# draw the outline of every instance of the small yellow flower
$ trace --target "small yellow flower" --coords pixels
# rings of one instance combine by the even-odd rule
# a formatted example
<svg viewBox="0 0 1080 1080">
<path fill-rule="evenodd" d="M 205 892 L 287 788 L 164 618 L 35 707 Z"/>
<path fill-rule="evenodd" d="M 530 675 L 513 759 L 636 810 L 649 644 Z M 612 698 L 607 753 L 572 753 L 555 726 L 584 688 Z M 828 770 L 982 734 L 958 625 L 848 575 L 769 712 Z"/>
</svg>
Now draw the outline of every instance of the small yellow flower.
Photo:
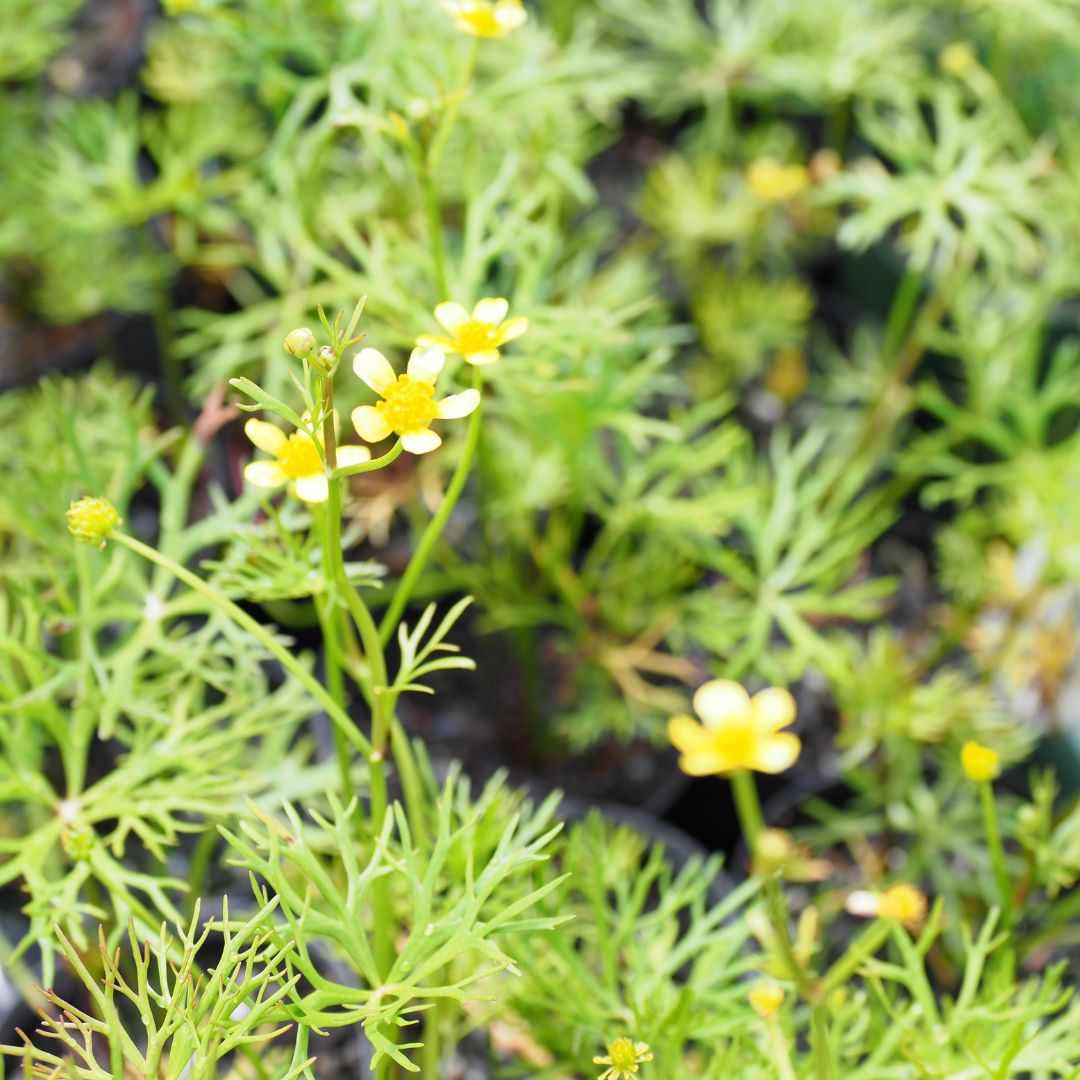
<svg viewBox="0 0 1080 1080">
<path fill-rule="evenodd" d="M 984 783 L 996 779 L 1000 773 L 999 755 L 993 750 L 974 741 L 968 741 L 961 749 L 961 764 L 968 779 L 975 783 Z"/>
<path fill-rule="evenodd" d="M 765 376 L 764 383 L 766 389 L 786 404 L 792 403 L 805 390 L 808 380 L 808 371 L 805 357 L 799 348 L 784 348 L 778 352 L 771 367 Z"/>
<path fill-rule="evenodd" d="M 747 182 L 752 194 L 765 201 L 788 201 L 805 191 L 811 185 L 811 176 L 809 171 L 804 165 L 796 163 L 784 164 L 771 157 L 764 157 L 753 162 L 747 172 Z"/>
<path fill-rule="evenodd" d="M 524 24 L 527 19 L 527 13 L 520 0 L 442 0 L 442 7 L 453 20 L 456 28 L 459 32 L 480 38 L 499 38 L 507 36 Z"/>
<path fill-rule="evenodd" d="M 764 1019 L 769 1020 L 775 1019 L 784 1001 L 784 991 L 779 985 L 772 983 L 759 983 L 750 990 L 749 1001 L 755 1012 Z"/>
<path fill-rule="evenodd" d="M 640 1064 L 654 1060 L 648 1044 L 634 1041 L 626 1037 L 619 1037 L 606 1047 L 607 1055 L 593 1057 L 594 1064 L 609 1066 L 600 1075 L 598 1080 L 629 1080 L 638 1073 Z"/>
<path fill-rule="evenodd" d="M 946 73 L 955 77 L 962 77 L 976 67 L 978 63 L 976 52 L 970 43 L 963 41 L 957 41 L 951 43 L 941 50 L 938 59 L 941 70 Z"/>
<path fill-rule="evenodd" d="M 69 530 L 77 542 L 88 544 L 103 549 L 112 531 L 123 523 L 119 514 L 109 500 L 99 497 L 86 496 L 71 503 L 66 513 L 66 519 Z"/>
<path fill-rule="evenodd" d="M 447 337 L 427 335 L 421 336 L 417 342 L 418 346 L 428 348 L 438 346 L 450 352 L 460 353 L 467 362 L 476 365 L 494 364 L 500 357 L 499 347 L 519 337 L 528 330 L 528 318 L 521 317 L 505 320 L 510 305 L 505 298 L 484 298 L 477 302 L 471 314 L 460 304 L 453 302 L 440 303 L 435 310 L 435 317 L 447 332 Z"/>
<path fill-rule="evenodd" d="M 288 484 L 290 493 L 308 503 L 324 503 L 328 497 L 328 479 L 319 450 L 310 434 L 301 430 L 288 435 L 272 423 L 252 418 L 245 423 L 245 434 L 256 447 L 273 456 L 273 461 L 260 460 L 251 462 L 244 468 L 244 477 L 250 483 L 258 487 L 270 489 Z M 369 460 L 371 455 L 367 447 L 353 446 L 341 446 L 336 449 L 338 466 L 355 464 Z"/>
<path fill-rule="evenodd" d="M 797 760 L 801 747 L 799 737 L 781 730 L 795 721 L 796 705 L 790 693 L 781 688 L 769 688 L 751 697 L 740 684 L 725 680 L 713 680 L 703 685 L 695 694 L 693 704 L 701 723 L 686 715 L 676 715 L 669 720 L 668 733 L 672 742 L 681 753 L 680 768 L 691 776 L 722 774 L 741 769 L 770 773 L 782 773 Z"/>
<path fill-rule="evenodd" d="M 846 907 L 849 913 L 862 917 L 877 918 L 897 921 L 911 928 L 919 926 L 926 917 L 928 905 L 926 895 L 912 885 L 902 883 L 890 887 L 880 893 L 873 893 L 861 890 L 852 893 L 848 898 Z"/>
<path fill-rule="evenodd" d="M 477 389 L 470 389 L 438 401 L 434 397 L 435 381 L 445 362 L 445 353 L 441 347 L 417 347 L 411 354 L 405 374 L 398 376 L 384 356 L 373 348 L 363 349 L 354 360 L 354 373 L 384 399 L 373 406 L 362 406 L 352 411 L 353 424 L 360 437 L 370 442 L 378 442 L 394 433 L 400 438 L 404 449 L 416 455 L 435 450 L 441 443 L 441 437 L 429 426 L 435 419 L 456 419 L 470 415 L 481 402 Z"/>
</svg>

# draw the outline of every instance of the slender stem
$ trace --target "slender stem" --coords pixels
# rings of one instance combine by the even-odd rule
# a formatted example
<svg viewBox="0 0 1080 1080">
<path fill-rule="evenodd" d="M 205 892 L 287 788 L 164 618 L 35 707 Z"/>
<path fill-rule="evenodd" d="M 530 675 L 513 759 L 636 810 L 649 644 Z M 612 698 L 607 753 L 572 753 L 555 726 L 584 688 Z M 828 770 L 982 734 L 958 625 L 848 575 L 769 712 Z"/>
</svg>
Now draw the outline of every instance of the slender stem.
<svg viewBox="0 0 1080 1080">
<path fill-rule="evenodd" d="M 1002 906 L 1002 925 L 1007 930 L 1011 930 L 1014 918 L 1013 909 L 1013 892 L 1005 860 L 1005 855 L 1000 833 L 996 804 L 994 799 L 992 783 L 988 781 L 979 784 L 984 825 L 994 873 Z"/>
<path fill-rule="evenodd" d="M 338 629 L 333 603 L 316 601 L 316 605 L 324 644 L 324 666 L 327 689 L 343 709 L 348 709 L 341 661 Z M 344 798 L 349 803 L 356 792 L 352 782 L 350 750 L 345 737 L 337 726 L 333 726 L 332 731 Z"/>
<path fill-rule="evenodd" d="M 379 625 L 379 636 L 384 645 L 391 639 L 409 601 L 412 591 L 462 492 L 474 458 L 479 438 L 482 404 L 472 413 L 463 451 L 440 506 L 426 528 L 408 565 L 398 584 L 391 602 Z M 474 367 L 473 387 L 479 389 L 482 382 L 481 367 Z"/>
<path fill-rule="evenodd" d="M 832 1067 L 829 1040 L 827 1010 L 822 1002 L 815 1002 L 811 1009 L 811 1025 L 810 1040 L 812 1053 L 814 1061 L 815 1080 L 829 1080 L 832 1074 Z"/>
<path fill-rule="evenodd" d="M 389 452 L 377 458 L 347 466 L 337 466 L 332 473 L 334 479 L 342 479 L 349 476 L 378 470 L 390 464 L 400 456 L 403 450 L 400 439 Z"/>
<path fill-rule="evenodd" d="M 764 828 L 764 819 L 755 783 L 751 771 L 744 769 L 739 769 L 732 773 L 730 779 L 737 812 L 752 860 L 757 856 L 760 834 Z"/>
<path fill-rule="evenodd" d="M 371 745 L 322 685 L 300 663 L 297 658 L 286 649 L 255 619 L 212 586 L 187 569 L 153 548 L 122 532 L 114 532 L 111 538 L 151 562 L 168 570 L 179 580 L 206 599 L 216 608 L 247 632 L 295 678 L 325 710 L 357 750 L 367 756 L 371 755 Z"/>
<path fill-rule="evenodd" d="M 891 928 L 887 920 L 877 919 L 860 935 L 826 973 L 821 982 L 821 990 L 824 996 L 845 983 L 855 973 L 859 966 L 882 946 L 889 936 Z"/>
<path fill-rule="evenodd" d="M 894 297 L 887 317 L 882 346 L 883 354 L 891 360 L 897 353 L 903 341 L 903 334 L 909 325 L 922 285 L 922 276 L 910 268 L 906 267 Z"/>
<path fill-rule="evenodd" d="M 777 1019 L 766 1021 L 768 1040 L 772 1058 L 777 1070 L 779 1080 L 797 1080 L 797 1076 L 792 1065 L 789 1048 L 780 1024 Z"/>
<path fill-rule="evenodd" d="M 421 160 L 420 179 L 428 225 L 432 257 L 438 294 L 442 301 L 449 297 L 449 288 L 446 268 L 445 249 L 441 212 L 429 162 L 426 158 Z"/>
</svg>

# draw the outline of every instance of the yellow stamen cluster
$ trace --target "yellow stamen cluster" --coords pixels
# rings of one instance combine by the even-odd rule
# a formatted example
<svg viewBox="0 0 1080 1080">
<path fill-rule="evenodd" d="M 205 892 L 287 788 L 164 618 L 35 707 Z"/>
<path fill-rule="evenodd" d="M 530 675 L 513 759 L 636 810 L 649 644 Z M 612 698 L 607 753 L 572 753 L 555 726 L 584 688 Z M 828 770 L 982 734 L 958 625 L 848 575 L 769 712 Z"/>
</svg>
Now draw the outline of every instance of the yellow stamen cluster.
<svg viewBox="0 0 1080 1080">
<path fill-rule="evenodd" d="M 527 19 L 527 13 L 520 0 L 443 0 L 443 7 L 453 20 L 457 29 L 461 32 L 475 37 L 488 39 L 505 37 L 524 24 Z"/>
<path fill-rule="evenodd" d="M 753 162 L 747 172 L 747 183 L 752 193 L 757 197 L 766 201 L 787 201 L 802 193 L 811 185 L 811 177 L 809 171 L 804 165 L 796 163 L 784 164 L 766 156 Z"/>
<path fill-rule="evenodd" d="M 749 1001 L 755 1012 L 764 1019 L 769 1020 L 775 1019 L 784 1001 L 784 991 L 779 985 L 772 983 L 759 983 L 752 988 L 749 994 Z"/>
<path fill-rule="evenodd" d="M 77 542 L 104 548 L 106 541 L 114 529 L 122 524 L 122 519 L 113 505 L 106 498 L 86 496 L 71 503 L 66 513 L 66 519 L 69 530 Z"/>
<path fill-rule="evenodd" d="M 394 433 L 401 435 L 424 430 L 438 415 L 438 407 L 434 398 L 434 385 L 429 382 L 413 379 L 408 373 L 398 375 L 396 382 L 383 390 L 383 399 L 374 406 L 381 414 Z"/>
<path fill-rule="evenodd" d="M 924 893 L 912 885 L 902 883 L 890 887 L 880 893 L 857 891 L 848 896 L 847 907 L 849 913 L 860 916 L 897 921 L 910 928 L 918 927 L 926 918 L 928 907 L 927 899 Z"/>
<path fill-rule="evenodd" d="M 975 783 L 982 783 L 989 782 L 997 778 L 1000 772 L 999 756 L 995 751 L 976 742 L 968 741 L 961 750 L 961 761 L 962 767 L 968 779 Z"/>
<path fill-rule="evenodd" d="M 314 441 L 307 434 L 293 433 L 282 443 L 275 453 L 276 460 L 282 471 L 288 478 L 295 479 L 323 472 L 323 464 Z"/>
<path fill-rule="evenodd" d="M 640 1064 L 654 1059 L 648 1044 L 634 1041 L 626 1037 L 619 1037 L 606 1047 L 607 1055 L 594 1057 L 593 1064 L 609 1066 L 600 1075 L 598 1080 L 629 1080 L 638 1073 Z"/>
</svg>

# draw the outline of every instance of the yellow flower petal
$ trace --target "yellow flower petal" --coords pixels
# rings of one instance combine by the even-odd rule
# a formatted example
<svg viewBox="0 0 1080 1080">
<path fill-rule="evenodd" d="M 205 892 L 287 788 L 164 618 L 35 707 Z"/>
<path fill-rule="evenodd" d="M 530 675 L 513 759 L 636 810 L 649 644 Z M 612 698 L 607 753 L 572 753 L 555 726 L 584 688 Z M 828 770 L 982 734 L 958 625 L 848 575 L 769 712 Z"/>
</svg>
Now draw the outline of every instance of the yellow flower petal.
<svg viewBox="0 0 1080 1080">
<path fill-rule="evenodd" d="M 369 442 L 378 442 L 388 437 L 393 430 L 381 412 L 374 407 L 369 405 L 359 407 L 353 410 L 351 416 L 354 428 L 359 436 Z"/>
<path fill-rule="evenodd" d="M 405 450 L 414 454 L 422 454 L 430 452 L 438 448 L 442 441 L 439 435 L 429 428 L 401 435 L 402 446 Z"/>
<path fill-rule="evenodd" d="M 742 767 L 741 763 L 732 759 L 721 751 L 715 748 L 704 748 L 692 752 L 683 754 L 679 760 L 679 766 L 681 770 L 692 776 L 704 776 L 728 773 Z"/>
<path fill-rule="evenodd" d="M 276 454 L 277 450 L 286 442 L 287 436 L 282 430 L 272 423 L 254 418 L 250 418 L 245 422 L 244 430 L 247 437 L 258 449 L 270 454 Z"/>
<path fill-rule="evenodd" d="M 480 395 L 478 390 L 470 389 L 457 394 L 451 395 L 437 403 L 439 419 L 458 419 L 469 415 L 480 405 Z"/>
<path fill-rule="evenodd" d="M 397 377 L 392 367 L 385 357 L 377 350 L 373 348 L 365 348 L 358 353 L 353 362 L 354 373 L 372 389 L 381 394 L 396 382 Z"/>
<path fill-rule="evenodd" d="M 476 366 L 482 366 L 492 364 L 496 362 L 500 359 L 500 354 L 497 348 L 489 348 L 473 352 L 463 353 L 463 357 L 467 362 Z"/>
<path fill-rule="evenodd" d="M 445 351 L 439 347 L 418 347 L 413 350 L 407 365 L 407 374 L 414 380 L 434 384 L 445 363 Z"/>
<path fill-rule="evenodd" d="M 796 718 L 796 703 L 793 697 L 787 690 L 775 687 L 762 690 L 752 698 L 751 705 L 755 719 L 764 730 L 774 732 L 791 724 Z"/>
<path fill-rule="evenodd" d="M 737 682 L 717 679 L 703 684 L 694 695 L 693 704 L 696 712 L 706 726 L 714 727 L 722 724 L 731 717 L 744 714 L 750 710 L 750 698 L 746 690 Z"/>
<path fill-rule="evenodd" d="M 294 489 L 297 496 L 306 503 L 321 503 L 326 501 L 328 497 L 328 479 L 324 472 L 299 478 L 294 481 Z"/>
<path fill-rule="evenodd" d="M 451 337 L 455 337 L 464 325 L 470 321 L 470 314 L 460 303 L 447 301 L 439 304 L 434 310 L 435 318 Z"/>
<path fill-rule="evenodd" d="M 523 335 L 528 330 L 529 324 L 528 318 L 520 316 L 509 320 L 500 327 L 495 340 L 495 345 L 500 346 Z"/>
<path fill-rule="evenodd" d="M 419 335 L 416 339 L 416 347 L 426 349 L 436 347 L 441 348 L 447 351 L 456 351 L 456 343 L 448 337 L 436 335 Z"/>
<path fill-rule="evenodd" d="M 364 463 L 371 459 L 371 453 L 368 448 L 356 445 L 346 445 L 337 447 L 337 462 L 339 466 L 346 466 Z"/>
<path fill-rule="evenodd" d="M 667 727 L 668 737 L 674 746 L 683 753 L 691 753 L 708 744 L 708 734 L 699 722 L 684 713 L 670 717 Z"/>
<path fill-rule="evenodd" d="M 782 732 L 762 738 L 755 748 L 748 766 L 755 771 L 773 774 L 785 771 L 795 763 L 801 750 L 801 743 L 798 737 L 790 733 Z"/>
<path fill-rule="evenodd" d="M 475 304 L 472 314 L 473 320 L 495 326 L 503 322 L 509 310 L 509 301 L 503 298 L 483 298 Z"/>
<path fill-rule="evenodd" d="M 257 487 L 270 489 L 284 485 L 289 478 L 275 461 L 255 461 L 246 465 L 244 469 L 244 477 L 246 481 Z"/>
</svg>

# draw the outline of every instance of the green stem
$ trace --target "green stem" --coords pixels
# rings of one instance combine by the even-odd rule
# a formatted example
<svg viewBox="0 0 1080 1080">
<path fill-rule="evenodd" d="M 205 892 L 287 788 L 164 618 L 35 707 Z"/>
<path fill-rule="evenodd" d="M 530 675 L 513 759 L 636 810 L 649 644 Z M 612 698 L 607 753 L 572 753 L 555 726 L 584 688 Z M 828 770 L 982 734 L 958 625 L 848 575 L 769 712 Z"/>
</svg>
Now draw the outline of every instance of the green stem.
<svg viewBox="0 0 1080 1080">
<path fill-rule="evenodd" d="M 445 248 L 441 212 L 428 161 L 423 159 L 420 169 L 420 179 L 429 230 L 429 235 L 437 289 L 440 300 L 446 300 L 450 294 L 446 269 Z"/>
<path fill-rule="evenodd" d="M 877 919 L 867 927 L 864 931 L 826 973 L 821 982 L 821 989 L 823 996 L 845 984 L 862 964 L 882 946 L 889 936 L 891 928 L 887 920 Z"/>
<path fill-rule="evenodd" d="M 1005 930 L 1012 930 L 1014 917 L 1013 910 L 1013 892 L 1005 860 L 1005 854 L 1001 838 L 992 784 L 988 781 L 979 784 L 984 825 L 994 873 L 1002 906 L 1002 924 Z"/>
<path fill-rule="evenodd" d="M 891 361 L 897 354 L 903 341 L 903 336 L 909 325 L 922 287 L 922 276 L 908 267 L 906 267 L 893 299 L 887 318 L 884 332 L 882 348 L 883 354 Z"/>
<path fill-rule="evenodd" d="M 832 1068 L 829 1041 L 827 1011 L 823 1003 L 817 1002 L 812 1005 L 810 1042 L 814 1064 L 815 1080 L 829 1080 L 832 1074 Z"/>
<path fill-rule="evenodd" d="M 122 532 L 114 532 L 111 538 L 151 562 L 168 570 L 179 580 L 206 599 L 216 608 L 247 632 L 299 682 L 323 708 L 353 746 L 366 757 L 372 753 L 371 745 L 327 691 L 298 660 L 286 649 L 255 619 L 209 584 L 187 569 L 153 548 Z"/>
<path fill-rule="evenodd" d="M 416 583 L 462 492 L 474 458 L 479 438 L 482 404 L 471 415 L 464 448 L 441 505 L 425 529 L 414 553 L 396 589 L 392 600 L 379 625 L 378 632 L 383 645 L 391 639 L 404 612 Z M 482 378 L 480 367 L 474 367 L 473 388 L 480 389 Z"/>
<path fill-rule="evenodd" d="M 760 834 L 764 828 L 764 819 L 755 783 L 751 772 L 746 769 L 739 769 L 731 774 L 730 780 L 737 812 L 752 860 L 757 856 Z"/>
<path fill-rule="evenodd" d="M 376 471 L 390 464 L 400 456 L 403 450 L 400 439 L 389 452 L 379 457 L 366 462 L 362 462 L 347 466 L 339 466 L 333 470 L 332 479 L 342 479 L 346 477 L 358 474 Z"/>
</svg>

